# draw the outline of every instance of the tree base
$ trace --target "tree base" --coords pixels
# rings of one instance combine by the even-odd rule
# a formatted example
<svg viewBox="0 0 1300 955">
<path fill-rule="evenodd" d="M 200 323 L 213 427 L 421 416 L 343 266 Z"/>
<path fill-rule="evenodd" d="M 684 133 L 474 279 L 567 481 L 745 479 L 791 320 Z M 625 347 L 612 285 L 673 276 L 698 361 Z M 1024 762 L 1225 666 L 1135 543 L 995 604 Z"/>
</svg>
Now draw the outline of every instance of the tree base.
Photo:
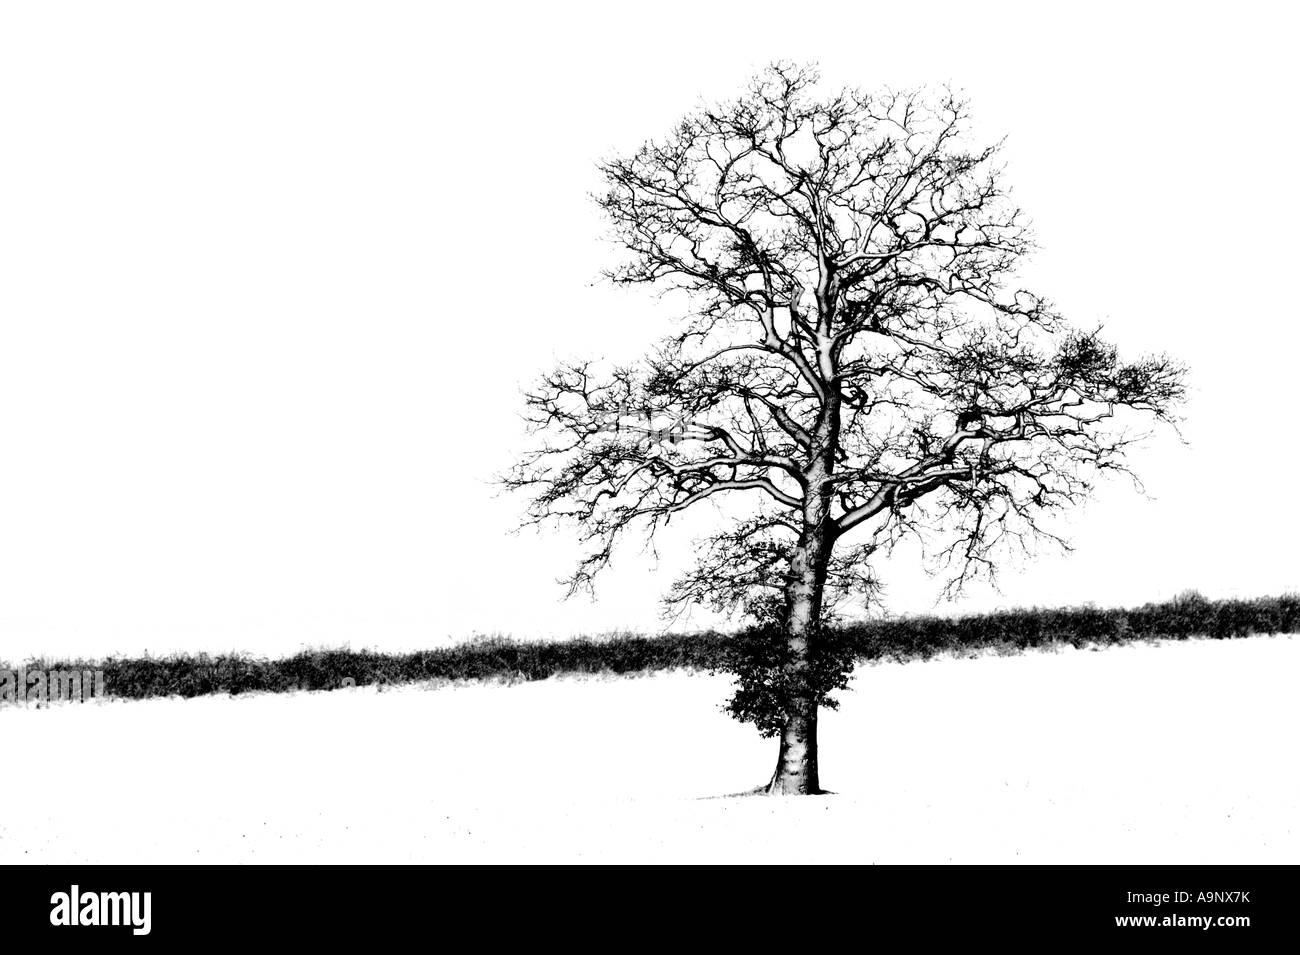
<svg viewBox="0 0 1300 955">
<path fill-rule="evenodd" d="M 830 793 L 814 784 L 810 786 L 807 779 L 774 776 L 766 785 L 756 788 L 754 793 L 772 796 L 798 796 L 821 795 Z"/>
</svg>

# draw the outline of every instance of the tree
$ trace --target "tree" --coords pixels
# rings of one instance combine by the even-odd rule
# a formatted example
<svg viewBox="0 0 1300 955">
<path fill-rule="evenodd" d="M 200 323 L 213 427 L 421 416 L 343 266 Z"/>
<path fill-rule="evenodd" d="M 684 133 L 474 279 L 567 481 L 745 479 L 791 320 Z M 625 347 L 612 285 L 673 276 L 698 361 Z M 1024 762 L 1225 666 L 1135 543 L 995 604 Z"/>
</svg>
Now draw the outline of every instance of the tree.
<svg viewBox="0 0 1300 955">
<path fill-rule="evenodd" d="M 606 188 L 597 199 L 625 256 L 607 276 L 617 283 L 682 291 L 690 305 L 677 331 L 639 364 L 601 372 L 593 362 L 562 364 L 525 395 L 536 444 L 504 479 L 507 486 L 532 493 L 527 523 L 556 520 L 574 523 L 589 550 L 568 582 L 571 592 L 590 587 L 620 535 L 637 526 L 652 536 L 680 512 L 723 497 L 744 503 L 744 514 L 723 509 L 727 527 L 699 544 L 697 565 L 671 587 L 666 604 L 749 610 L 769 625 L 731 710 L 780 738 L 778 761 L 767 792 L 819 793 L 817 717 L 849 666 L 824 624 L 833 605 L 877 586 L 873 563 L 909 537 L 923 537 L 952 594 L 977 575 L 995 573 L 999 556 L 1047 537 L 1064 545 L 1047 518 L 1084 499 L 1102 472 L 1125 471 L 1131 420 L 1168 421 L 1183 395 L 1183 368 L 1164 356 L 1123 363 L 1097 331 L 1073 331 L 1044 298 L 1011 284 L 1018 265 L 1033 246 L 1029 226 L 1002 184 L 998 145 L 970 143 L 967 103 L 950 91 L 866 92 L 850 89 L 819 96 L 815 71 L 777 63 L 763 72 L 732 103 L 691 113 L 668 136 L 599 166 Z"/>
</svg>

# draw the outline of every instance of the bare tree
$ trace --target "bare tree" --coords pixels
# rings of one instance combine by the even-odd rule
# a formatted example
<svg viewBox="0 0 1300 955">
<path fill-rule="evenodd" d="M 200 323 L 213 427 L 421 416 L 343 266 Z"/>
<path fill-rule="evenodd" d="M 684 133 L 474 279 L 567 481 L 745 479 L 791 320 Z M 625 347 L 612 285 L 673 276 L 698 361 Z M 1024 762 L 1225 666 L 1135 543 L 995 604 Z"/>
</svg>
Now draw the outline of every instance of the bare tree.
<svg viewBox="0 0 1300 955">
<path fill-rule="evenodd" d="M 679 512 L 726 494 L 748 508 L 698 547 L 699 561 L 667 594 L 667 604 L 775 610 L 782 641 L 778 763 L 766 790 L 773 793 L 819 793 L 816 720 L 830 678 L 818 661 L 828 607 L 875 586 L 871 562 L 911 535 L 922 535 L 953 591 L 978 574 L 994 572 L 999 554 L 1055 534 L 1044 517 L 1085 497 L 1100 472 L 1125 471 L 1124 452 L 1135 438 L 1124 419 L 1169 420 L 1183 393 L 1183 368 L 1163 356 L 1125 364 L 1096 331 L 1071 331 L 1044 298 L 1009 284 L 1032 242 L 1026 221 L 1001 182 L 998 146 L 969 143 L 967 103 L 951 92 L 846 90 L 819 96 L 815 71 L 778 63 L 760 74 L 736 101 L 691 113 L 669 136 L 599 165 L 608 189 L 598 199 L 626 256 L 609 279 L 684 291 L 690 304 L 679 330 L 639 365 L 599 371 L 593 363 L 565 364 L 544 378 L 525 398 L 538 442 L 504 479 L 532 493 L 528 522 L 574 522 L 590 550 L 568 583 L 573 590 L 589 587 L 620 535 L 636 525 L 652 535 Z"/>
</svg>

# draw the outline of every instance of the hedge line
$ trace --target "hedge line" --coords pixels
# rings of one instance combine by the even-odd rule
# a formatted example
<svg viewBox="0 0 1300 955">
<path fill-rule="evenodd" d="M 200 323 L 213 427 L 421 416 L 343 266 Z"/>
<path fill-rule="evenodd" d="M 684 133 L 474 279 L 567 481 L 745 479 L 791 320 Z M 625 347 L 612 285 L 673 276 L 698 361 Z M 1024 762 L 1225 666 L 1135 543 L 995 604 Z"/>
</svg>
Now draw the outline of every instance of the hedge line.
<svg viewBox="0 0 1300 955">
<path fill-rule="evenodd" d="M 397 654 L 347 650 L 318 650 L 273 660 L 237 655 L 181 655 L 158 658 L 112 658 L 101 661 L 30 661 L 27 669 L 103 669 L 108 696 L 130 699 L 306 689 L 437 680 L 521 679 L 534 680 L 570 673 L 642 673 L 678 668 L 724 671 L 742 634 L 706 632 L 689 634 L 622 635 L 557 642 L 523 642 L 504 639 L 482 639 L 443 649 Z M 1089 607 L 1014 610 L 958 617 L 923 616 L 846 624 L 840 628 L 863 659 L 924 659 L 939 653 L 995 648 L 1013 650 L 1059 645 L 1106 645 L 1142 639 L 1233 638 L 1255 634 L 1300 632 L 1300 595 L 1213 601 L 1192 593 L 1168 602 L 1124 610 Z"/>
</svg>

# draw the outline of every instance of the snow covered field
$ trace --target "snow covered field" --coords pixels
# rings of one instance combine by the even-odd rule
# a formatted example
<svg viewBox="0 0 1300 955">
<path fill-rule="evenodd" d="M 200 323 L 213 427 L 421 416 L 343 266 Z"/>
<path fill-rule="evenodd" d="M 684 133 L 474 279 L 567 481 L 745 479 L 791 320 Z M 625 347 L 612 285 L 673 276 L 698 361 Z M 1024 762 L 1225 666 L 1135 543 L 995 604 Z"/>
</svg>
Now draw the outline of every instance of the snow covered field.
<svg viewBox="0 0 1300 955">
<path fill-rule="evenodd" d="M 1203 863 L 1293 863 L 1300 859 L 1300 774 L 1294 752 L 1299 719 L 1300 639 L 1280 636 L 861 667 L 840 711 L 822 717 L 822 781 L 835 795 L 798 799 L 726 796 L 765 782 L 776 746 L 720 713 L 728 679 L 682 672 L 627 679 L 556 679 L 530 684 L 344 690 L 322 693 L 0 708 L 8 771 L 0 793 L 0 860 L 6 863 L 584 861 Z"/>
</svg>

